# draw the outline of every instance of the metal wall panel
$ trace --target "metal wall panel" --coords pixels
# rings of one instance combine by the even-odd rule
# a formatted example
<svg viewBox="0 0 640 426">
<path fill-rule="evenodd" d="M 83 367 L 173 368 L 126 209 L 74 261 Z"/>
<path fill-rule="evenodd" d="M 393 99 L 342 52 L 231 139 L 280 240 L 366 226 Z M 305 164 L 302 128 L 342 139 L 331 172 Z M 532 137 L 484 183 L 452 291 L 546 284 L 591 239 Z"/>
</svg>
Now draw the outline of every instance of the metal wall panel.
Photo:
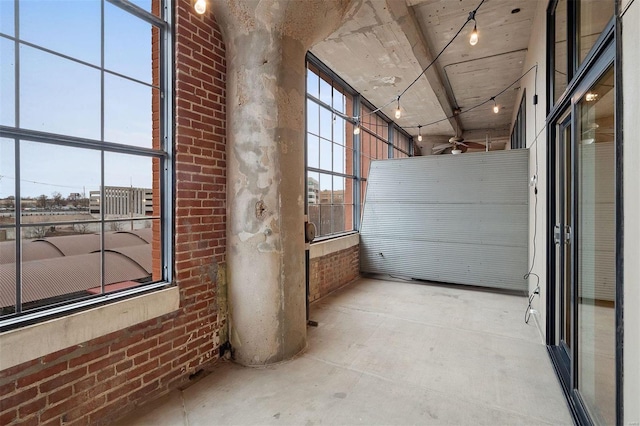
<svg viewBox="0 0 640 426">
<path fill-rule="evenodd" d="M 529 188 L 528 183 L 529 149 L 521 149 L 467 154 L 415 157 L 407 159 L 376 161 L 371 164 L 361 229 L 361 272 L 386 274 L 432 281 L 526 291 L 528 283 L 522 278 L 528 269 Z"/>
</svg>

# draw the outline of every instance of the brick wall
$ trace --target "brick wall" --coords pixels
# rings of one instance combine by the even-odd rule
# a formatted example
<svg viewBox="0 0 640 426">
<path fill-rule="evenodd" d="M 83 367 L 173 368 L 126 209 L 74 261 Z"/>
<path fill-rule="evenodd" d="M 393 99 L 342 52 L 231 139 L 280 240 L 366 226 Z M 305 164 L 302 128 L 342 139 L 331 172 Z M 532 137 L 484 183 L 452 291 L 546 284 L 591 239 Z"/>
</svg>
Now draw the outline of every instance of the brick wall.
<svg viewBox="0 0 640 426">
<path fill-rule="evenodd" d="M 310 259 L 309 301 L 312 302 L 325 296 L 359 277 L 359 245 L 354 246 L 319 257 Z"/>
<path fill-rule="evenodd" d="M 225 49 L 219 29 L 210 15 L 199 16 L 193 13 L 190 0 L 178 0 L 176 7 L 176 54 L 175 203 L 175 278 L 180 290 L 180 309 L 174 313 L 47 355 L 0 372 L 0 425 L 12 424 L 45 425 L 105 423 L 189 380 L 190 375 L 216 360 L 219 355 L 219 345 L 225 341 L 224 292 L 226 168 L 225 157 Z"/>
</svg>

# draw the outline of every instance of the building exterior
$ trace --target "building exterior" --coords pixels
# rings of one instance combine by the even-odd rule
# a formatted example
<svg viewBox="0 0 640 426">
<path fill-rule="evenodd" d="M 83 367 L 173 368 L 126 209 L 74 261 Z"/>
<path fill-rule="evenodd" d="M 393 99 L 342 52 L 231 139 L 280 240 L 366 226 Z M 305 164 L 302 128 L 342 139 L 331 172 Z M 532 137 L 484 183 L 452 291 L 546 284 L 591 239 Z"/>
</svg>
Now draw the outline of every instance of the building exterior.
<svg viewBox="0 0 640 426">
<path fill-rule="evenodd" d="M 101 196 L 109 207 L 105 215 L 132 215 L 151 230 L 143 254 L 119 245 L 124 260 L 145 264 L 136 286 L 108 292 L 109 272 L 95 267 L 94 295 L 78 298 L 76 289 L 56 295 L 56 303 L 30 308 L 28 279 L 19 260 L 26 250 L 55 250 L 47 245 L 2 241 L 14 277 L 3 290 L 0 323 L 0 424 L 106 423 L 182 385 L 233 349 L 234 361 L 246 366 L 266 365 L 290 359 L 306 347 L 306 303 L 345 283 L 317 284 L 309 294 L 305 293 L 306 257 L 317 279 L 331 262 L 350 265 L 347 281 L 357 276 L 358 228 L 370 161 L 414 155 L 414 143 L 427 155 L 432 147 L 416 143 L 428 130 L 417 124 L 426 110 L 411 110 L 410 95 L 419 103 L 443 106 L 433 123 L 432 141 L 449 140 L 462 106 L 453 102 L 479 86 L 479 76 L 464 78 L 469 69 L 446 68 L 463 90 L 449 94 L 436 70 L 427 67 L 434 52 L 418 43 L 426 35 L 410 26 L 418 12 L 439 2 L 385 2 L 385 25 L 398 29 L 411 48 L 375 45 L 381 63 L 355 69 L 354 74 L 373 73 L 372 79 L 350 79 L 351 87 L 332 74 L 330 66 L 349 63 L 319 46 L 345 24 L 356 25 L 355 13 L 376 10 L 376 3 L 343 0 L 270 3 L 258 9 L 241 2 L 210 1 L 204 14 L 196 13 L 190 0 L 84 2 L 70 6 L 14 0 L 0 4 L 0 65 L 8 90 L 3 89 L 0 123 L 0 174 L 14 180 L 1 179 L 0 198 L 40 195 L 43 184 L 60 193 L 104 185 L 105 194 L 93 193 L 93 212 Z M 639 118 L 640 2 L 632 0 L 553 0 L 504 5 L 508 18 L 530 7 L 525 46 L 506 61 L 521 77 L 513 96 L 506 139 L 531 150 L 530 229 L 531 269 L 527 272 L 532 324 L 538 326 L 577 424 L 639 424 L 640 416 L 640 298 L 640 223 Z M 364 99 L 405 81 L 394 77 L 410 64 L 420 70 L 419 89 L 377 106 Z M 320 233 L 332 238 L 315 244 L 336 247 L 334 254 L 321 250 L 308 256 L 303 234 L 306 199 L 310 221 L 317 206 Z M 51 222 L 23 223 L 19 210 L 0 223 L 0 235 L 24 235 Z M 497 26 L 503 54 L 512 53 L 507 44 L 526 24 L 485 17 L 484 24 Z M 102 232 L 90 257 L 94 265 L 106 265 L 112 254 L 105 243 L 111 234 Z M 111 217 L 72 222 L 106 229 Z M 506 129 L 496 127 L 476 132 L 476 142 Z M 496 80 L 497 69 L 467 66 Z M 463 21 L 477 3 L 461 2 Z M 425 28 L 436 28 L 445 15 L 438 12 Z M 83 50 L 65 40 L 83 38 L 89 47 Z M 309 152 L 317 137 L 318 161 L 311 163 Z M 55 244 L 63 254 L 74 246 L 64 239 Z M 478 124 L 490 127 L 486 117 L 470 114 Z M 392 118 L 396 104 L 408 122 Z M 450 53 L 460 59 L 468 54 L 454 46 Z M 406 61 L 392 62 L 406 51 L 412 54 Z M 55 269 L 38 269 L 41 278 Z M 321 124 L 311 129 L 309 116 Z M 441 41 L 454 36 L 444 31 Z"/>
<path fill-rule="evenodd" d="M 110 216 L 149 215 L 153 215 L 153 207 L 152 203 L 153 195 L 152 189 L 144 188 L 122 187 L 113 187 L 107 186 L 104 190 L 104 214 Z M 100 214 L 101 191 L 90 191 L 90 214 Z"/>
</svg>

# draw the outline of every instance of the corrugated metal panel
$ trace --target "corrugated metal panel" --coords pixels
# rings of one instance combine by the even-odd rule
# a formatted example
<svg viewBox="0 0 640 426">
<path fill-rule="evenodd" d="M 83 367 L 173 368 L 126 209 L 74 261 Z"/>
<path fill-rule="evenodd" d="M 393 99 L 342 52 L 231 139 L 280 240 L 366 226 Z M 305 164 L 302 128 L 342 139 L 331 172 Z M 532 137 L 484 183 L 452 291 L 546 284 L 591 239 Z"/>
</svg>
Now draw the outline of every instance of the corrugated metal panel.
<svg viewBox="0 0 640 426">
<path fill-rule="evenodd" d="M 526 291 L 527 282 L 522 278 L 528 268 L 528 201 L 529 195 L 528 180 L 529 150 L 509 150 L 485 153 L 416 157 L 408 159 L 378 161 L 372 163 L 368 183 L 361 233 L 361 268 L 363 272 L 388 274 L 434 281 Z"/>
</svg>

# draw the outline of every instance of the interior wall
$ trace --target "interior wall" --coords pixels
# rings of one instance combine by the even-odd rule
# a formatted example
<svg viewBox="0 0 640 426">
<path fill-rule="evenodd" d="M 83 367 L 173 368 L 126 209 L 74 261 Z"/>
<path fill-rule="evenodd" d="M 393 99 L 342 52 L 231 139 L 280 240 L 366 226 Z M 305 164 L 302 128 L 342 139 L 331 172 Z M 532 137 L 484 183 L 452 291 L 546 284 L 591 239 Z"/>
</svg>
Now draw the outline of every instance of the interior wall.
<svg viewBox="0 0 640 426">
<path fill-rule="evenodd" d="M 640 161 L 640 120 L 640 105 L 637 96 L 640 91 L 640 79 L 637 74 L 640 67 L 640 52 L 637 47 L 640 39 L 640 0 L 630 0 L 625 2 L 627 7 L 622 16 L 622 26 L 623 30 L 622 47 L 624 107 L 623 116 L 623 170 L 624 224 L 624 324 L 624 419 L 623 423 L 628 425 L 640 424 L 640 312 L 640 286 L 638 280 L 640 276 L 640 229 L 640 169 L 638 165 Z"/>
<path fill-rule="evenodd" d="M 547 167 L 546 163 L 547 151 L 546 128 L 545 130 L 546 108 L 546 17 L 547 1 L 540 1 L 534 19 L 527 53 L 523 66 L 523 72 L 537 64 L 537 74 L 534 68 L 521 82 L 520 93 L 526 90 L 526 147 L 530 149 L 529 178 L 536 177 L 536 185 L 529 187 L 529 265 L 531 269 L 534 253 L 535 257 L 532 272 L 538 276 L 530 276 L 528 286 L 530 294 L 534 292 L 539 281 L 540 288 L 539 293 L 532 302 L 532 307 L 535 311 L 532 316 L 539 328 L 540 333 L 544 336 L 546 327 L 546 301 L 547 293 L 546 270 L 547 219 L 546 215 L 547 203 Z M 533 96 L 537 93 L 538 99 L 537 105 L 533 105 Z M 517 107 L 514 112 L 514 120 L 517 113 Z M 535 191 L 537 187 L 537 203 Z"/>
<path fill-rule="evenodd" d="M 352 282 L 360 276 L 359 234 L 355 233 L 347 236 L 312 243 L 310 247 L 309 282 L 309 302 L 315 301 Z"/>
<path fill-rule="evenodd" d="M 175 129 L 174 133 L 175 173 L 174 248 L 174 279 L 180 293 L 178 310 L 101 336 L 88 337 L 64 349 L 49 349 L 49 353 L 0 371 L 0 424 L 105 424 L 138 406 L 189 382 L 190 376 L 219 359 L 219 346 L 226 341 L 226 241 L 225 237 L 226 165 L 226 116 L 225 105 L 226 77 L 225 44 L 212 14 L 195 15 L 191 0 L 175 0 Z M 81 326 L 76 324 L 59 333 L 84 336 Z M 153 311 L 149 306 L 137 305 L 119 314 L 131 316 L 133 310 Z M 99 320 L 119 324 L 121 319 L 99 314 Z"/>
</svg>

